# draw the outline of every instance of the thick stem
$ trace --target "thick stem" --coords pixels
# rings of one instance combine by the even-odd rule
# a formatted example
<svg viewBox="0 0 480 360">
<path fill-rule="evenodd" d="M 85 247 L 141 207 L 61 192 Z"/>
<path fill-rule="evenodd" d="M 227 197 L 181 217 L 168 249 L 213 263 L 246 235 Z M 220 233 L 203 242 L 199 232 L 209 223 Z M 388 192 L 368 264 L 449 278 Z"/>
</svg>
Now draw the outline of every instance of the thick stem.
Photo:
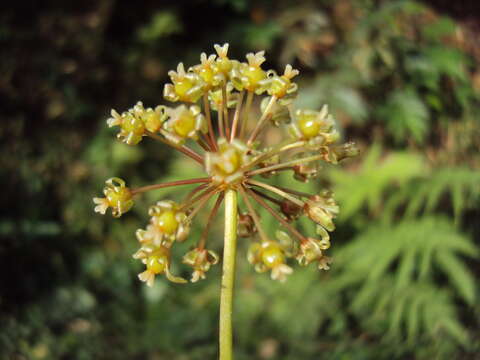
<svg viewBox="0 0 480 360">
<path fill-rule="evenodd" d="M 223 261 L 223 270 L 220 300 L 220 318 L 219 323 L 220 327 L 219 336 L 219 344 L 220 360 L 233 360 L 233 342 L 232 323 L 233 301 L 233 292 L 235 273 L 235 260 L 236 250 L 237 228 L 237 190 L 229 189 L 225 191 L 225 229 Z"/>
</svg>

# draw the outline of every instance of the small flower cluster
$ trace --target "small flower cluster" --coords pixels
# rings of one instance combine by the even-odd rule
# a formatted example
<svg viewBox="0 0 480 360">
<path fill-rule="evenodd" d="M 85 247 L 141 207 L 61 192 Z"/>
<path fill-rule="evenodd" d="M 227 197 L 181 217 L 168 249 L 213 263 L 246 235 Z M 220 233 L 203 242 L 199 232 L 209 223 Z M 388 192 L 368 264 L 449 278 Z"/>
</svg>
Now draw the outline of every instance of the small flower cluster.
<svg viewBox="0 0 480 360">
<path fill-rule="evenodd" d="M 119 177 L 107 180 L 103 198 L 94 198 L 96 212 L 103 214 L 110 208 L 114 217 L 119 217 L 133 207 L 133 198 L 143 192 L 173 186 L 196 185 L 181 202 L 159 201 L 149 209 L 150 220 L 145 229 L 139 229 L 136 234 L 140 247 L 133 257 L 145 264 L 145 269 L 138 277 L 151 287 L 156 275 L 164 274 L 171 281 L 184 284 L 187 280 L 171 273 L 171 249 L 176 244 L 187 240 L 193 220 L 209 203 L 212 198 L 216 198 L 199 240 L 184 256 L 182 262 L 192 268 L 191 282 L 204 279 L 208 270 L 219 261 L 219 255 L 206 247 L 210 227 L 223 201 L 226 191 L 233 191 L 242 197 L 246 210 L 238 212 L 237 229 L 239 238 L 253 238 L 247 254 L 248 260 L 258 272 L 270 271 L 272 279 L 283 281 L 294 270 L 287 263 L 289 259 L 295 259 L 301 266 L 316 262 L 319 269 L 328 270 L 331 260 L 324 252 L 330 247 L 330 233 L 335 229 L 334 220 L 340 210 L 330 191 L 310 194 L 269 184 L 260 179 L 272 177 L 281 171 L 292 171 L 294 179 L 305 182 L 318 177 L 320 161 L 336 164 L 343 159 L 357 155 L 358 151 L 353 143 L 338 145 L 339 134 L 335 128 L 335 122 L 326 105 L 319 111 L 294 108 L 294 99 L 299 87 L 291 80 L 300 73 L 289 64 L 281 74 L 261 68 L 265 61 L 264 51 L 246 54 L 246 63 L 228 58 L 228 44 L 214 46 L 216 54 L 201 54 L 200 63 L 185 70 L 183 63 L 178 64 L 176 71 L 169 71 L 171 83 L 164 85 L 164 98 L 169 101 L 186 103 L 171 107 L 162 105 L 146 109 L 140 101 L 132 108 L 120 114 L 113 109 L 107 125 L 119 128 L 118 138 L 129 145 L 136 145 L 145 137 L 165 143 L 198 163 L 205 171 L 206 177 L 151 185 L 130 189 Z M 284 127 L 288 136 L 285 141 L 270 147 L 262 147 L 260 134 L 268 125 Z M 263 208 L 280 223 L 283 229 L 273 239 L 264 229 L 254 204 Z M 291 224 L 302 216 L 306 216 L 316 223 L 317 237 L 304 236 Z M 254 106 L 259 106 L 261 116 L 253 121 L 251 111 Z M 256 103 L 254 96 L 266 96 Z"/>
</svg>

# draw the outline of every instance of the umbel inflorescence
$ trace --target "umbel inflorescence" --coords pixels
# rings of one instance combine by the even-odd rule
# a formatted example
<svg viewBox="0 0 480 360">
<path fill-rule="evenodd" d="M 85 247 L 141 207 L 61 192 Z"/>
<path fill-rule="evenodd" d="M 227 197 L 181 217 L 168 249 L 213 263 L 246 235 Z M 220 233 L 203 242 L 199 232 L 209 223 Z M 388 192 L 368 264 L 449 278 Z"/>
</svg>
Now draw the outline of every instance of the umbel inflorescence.
<svg viewBox="0 0 480 360">
<path fill-rule="evenodd" d="M 297 92 L 297 84 L 292 81 L 299 72 L 288 64 L 282 74 L 261 68 L 265 60 L 264 51 L 246 54 L 246 63 L 228 58 L 228 45 L 215 45 L 216 55 L 201 54 L 200 63 L 186 70 L 181 62 L 176 71 L 168 72 L 172 82 L 164 86 L 164 99 L 177 104 L 146 109 L 140 101 L 132 108 L 122 113 L 112 110 L 107 125 L 119 128 L 118 138 L 129 145 L 137 145 L 145 136 L 169 145 L 189 157 L 205 170 L 205 177 L 175 181 L 130 189 L 122 179 L 112 178 L 106 181 L 103 198 L 94 198 L 96 212 L 103 214 L 110 208 L 113 216 L 119 217 L 132 208 L 135 196 L 147 191 L 172 186 L 197 185 L 182 201 L 162 200 L 149 208 L 150 220 L 146 228 L 137 230 L 136 234 L 140 247 L 133 257 L 143 262 L 145 269 L 138 278 L 151 286 L 156 275 L 163 274 L 172 282 L 183 283 L 188 281 L 171 273 L 171 249 L 178 242 L 188 241 L 192 222 L 199 211 L 209 206 L 209 199 L 214 198 L 205 227 L 197 243 L 183 256 L 183 263 L 192 268 L 191 282 L 205 278 L 205 273 L 219 261 L 219 256 L 213 251 L 206 248 L 209 231 L 227 191 L 233 190 L 241 196 L 245 209 L 238 209 L 238 237 L 252 239 L 247 256 L 258 272 L 271 271 L 272 279 L 283 281 L 293 270 L 287 263 L 288 259 L 296 259 L 301 266 L 316 262 L 319 269 L 328 270 L 331 259 L 324 254 L 330 246 L 330 233 L 335 227 L 333 221 L 339 210 L 331 192 L 322 190 L 319 194 L 308 194 L 293 189 L 275 186 L 263 181 L 281 171 L 290 170 L 297 181 L 308 181 L 318 176 L 320 160 L 332 164 L 358 153 L 353 143 L 336 145 L 339 135 L 335 128 L 335 122 L 325 105 L 320 111 L 295 109 L 293 100 Z M 282 228 L 272 238 L 263 228 L 255 205 L 262 207 L 278 221 Z M 285 140 L 273 146 L 262 146 L 261 134 L 270 126 L 285 128 Z M 300 216 L 308 216 L 316 225 L 316 237 L 306 236 L 296 230 L 292 223 Z M 254 118 L 251 113 L 255 106 L 259 106 L 260 116 Z M 260 102 L 254 96 L 263 96 Z"/>
</svg>

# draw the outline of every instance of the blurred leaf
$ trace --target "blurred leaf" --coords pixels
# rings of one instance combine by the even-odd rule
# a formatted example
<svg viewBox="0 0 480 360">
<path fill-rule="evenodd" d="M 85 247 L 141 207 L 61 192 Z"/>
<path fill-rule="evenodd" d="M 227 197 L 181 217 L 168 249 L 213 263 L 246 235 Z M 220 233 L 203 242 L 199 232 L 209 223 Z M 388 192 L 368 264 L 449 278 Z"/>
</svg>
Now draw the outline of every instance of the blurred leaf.
<svg viewBox="0 0 480 360">
<path fill-rule="evenodd" d="M 253 49 L 262 50 L 266 50 L 272 48 L 275 40 L 280 36 L 281 30 L 280 26 L 275 22 L 268 22 L 258 25 L 247 25 L 244 30 L 245 32 L 245 36 L 244 40 L 247 46 Z"/>
<path fill-rule="evenodd" d="M 386 123 L 386 127 L 397 143 L 408 141 L 406 140 L 411 136 L 416 142 L 423 143 L 428 129 L 428 111 L 426 107 L 414 91 L 406 90 L 398 90 L 390 95 L 387 99 L 386 103 L 377 110 L 377 117 Z"/>
<path fill-rule="evenodd" d="M 181 22 L 175 13 L 167 11 L 160 11 L 153 14 L 150 22 L 146 25 L 138 30 L 138 36 L 140 40 L 146 43 L 152 43 L 170 35 L 180 33 L 184 30 Z"/>
<path fill-rule="evenodd" d="M 336 168 L 330 170 L 329 175 L 334 185 L 335 193 L 341 208 L 340 219 L 345 220 L 353 216 L 366 204 L 371 211 L 376 209 L 381 203 L 382 195 L 389 187 L 395 184 L 403 184 L 412 178 L 420 176 L 424 169 L 422 160 L 418 155 L 398 152 L 389 154 L 383 159 L 380 158 L 381 154 L 381 149 L 378 144 L 372 146 L 366 156 L 359 170 L 353 175 L 350 172 Z"/>
</svg>

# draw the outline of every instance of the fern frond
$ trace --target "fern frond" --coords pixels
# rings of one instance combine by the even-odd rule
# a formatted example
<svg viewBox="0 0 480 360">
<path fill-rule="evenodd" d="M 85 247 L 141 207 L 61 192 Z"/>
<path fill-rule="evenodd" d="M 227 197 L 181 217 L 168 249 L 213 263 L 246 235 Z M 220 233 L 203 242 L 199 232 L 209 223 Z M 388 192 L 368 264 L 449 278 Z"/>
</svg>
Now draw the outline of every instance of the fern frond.
<svg viewBox="0 0 480 360">
<path fill-rule="evenodd" d="M 434 217 L 428 217 L 415 221 L 405 221 L 395 226 L 383 225 L 376 225 L 360 235 L 337 253 L 337 265 L 349 272 L 357 274 L 363 273 L 368 283 L 378 281 L 391 272 L 396 264 L 395 279 L 395 289 L 403 288 L 412 282 L 432 278 L 436 269 L 446 275 L 451 285 L 458 290 L 459 297 L 469 304 L 473 303 L 475 295 L 475 283 L 472 273 L 463 265 L 460 255 L 474 257 L 478 256 L 478 250 L 468 237 L 458 232 L 453 225 L 444 218 Z M 363 297 L 367 298 L 371 297 L 371 292 L 361 290 L 357 301 L 363 303 Z"/>
<path fill-rule="evenodd" d="M 332 169 L 329 173 L 330 178 L 335 186 L 335 193 L 341 205 L 342 210 L 340 216 L 340 220 L 344 220 L 349 218 L 360 210 L 365 204 L 372 211 L 379 207 L 385 192 L 394 184 L 403 184 L 412 179 L 422 175 L 424 167 L 421 157 L 412 153 L 394 152 L 381 159 L 381 148 L 378 144 L 371 147 L 370 151 L 366 155 L 360 169 L 354 176 L 349 172 L 344 170 Z"/>
<path fill-rule="evenodd" d="M 464 167 L 451 167 L 436 170 L 428 177 L 421 179 L 413 179 L 403 187 L 394 193 L 387 201 L 385 207 L 387 210 L 388 220 L 391 221 L 394 211 L 404 204 L 406 204 L 405 217 L 412 218 L 423 211 L 424 214 L 432 213 L 438 206 L 444 195 L 449 194 L 456 223 L 463 212 L 478 200 L 480 193 L 480 172 Z"/>
</svg>

